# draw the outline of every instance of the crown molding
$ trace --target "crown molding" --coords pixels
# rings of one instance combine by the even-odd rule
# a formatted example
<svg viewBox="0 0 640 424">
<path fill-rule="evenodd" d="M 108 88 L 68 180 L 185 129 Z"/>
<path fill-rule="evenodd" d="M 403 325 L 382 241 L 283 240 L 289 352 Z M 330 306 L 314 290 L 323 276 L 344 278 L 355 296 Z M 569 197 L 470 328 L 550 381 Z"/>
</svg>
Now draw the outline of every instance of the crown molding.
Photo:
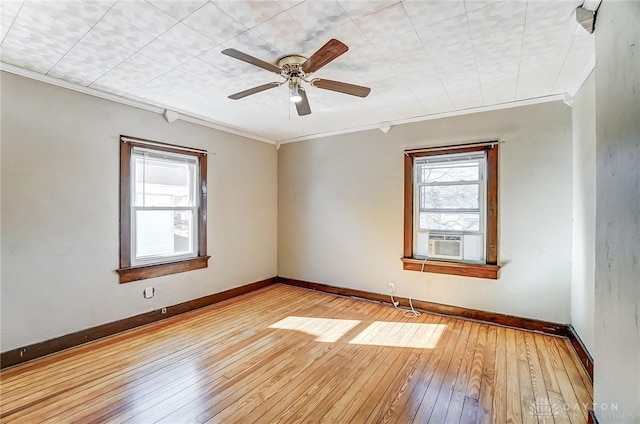
<svg viewBox="0 0 640 424">
<path fill-rule="evenodd" d="M 63 80 L 2 62 L 0 62 L 0 70 L 39 81 L 107 100 L 155 113 L 162 115 L 168 109 L 179 113 L 179 119 L 191 123 L 247 138 L 275 145 L 276 141 L 224 125 L 208 118 L 168 106 L 157 104 L 143 102 L 126 98 L 89 87 Z"/>
<path fill-rule="evenodd" d="M 445 118 L 498 110 L 550 102 L 561 101 L 565 100 L 565 93 L 514 101 L 484 106 L 470 108 L 419 116 L 415 117 L 392 121 L 386 121 L 379 123 L 326 132 L 280 140 L 280 144 L 284 144 L 315 139 L 375 129 L 381 130 L 386 133 L 390 131 L 384 131 L 389 126 L 394 126 L 412 123 Z"/>
</svg>

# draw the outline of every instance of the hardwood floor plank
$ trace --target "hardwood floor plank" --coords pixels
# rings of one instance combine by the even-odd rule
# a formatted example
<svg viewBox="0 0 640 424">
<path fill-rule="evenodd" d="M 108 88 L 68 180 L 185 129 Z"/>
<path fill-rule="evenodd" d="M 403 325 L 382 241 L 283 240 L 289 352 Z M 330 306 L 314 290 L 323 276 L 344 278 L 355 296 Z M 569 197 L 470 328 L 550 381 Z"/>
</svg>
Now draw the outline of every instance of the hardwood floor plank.
<svg viewBox="0 0 640 424">
<path fill-rule="evenodd" d="M 276 284 L 242 296 L 21 365 L 0 372 L 0 418 L 3 423 L 149 423 L 153 422 L 228 423 L 266 422 L 271 423 L 469 423 L 474 422 L 517 423 L 586 423 L 586 408 L 592 401 L 592 385 L 570 345 L 565 339 L 448 317 L 426 314 L 410 319 L 388 305 Z M 536 402 L 549 406 L 549 418 L 535 410 Z"/>
<path fill-rule="evenodd" d="M 427 423 L 431 417 L 447 371 L 452 359 L 456 345 L 458 344 L 464 323 L 460 321 L 456 321 L 453 326 L 446 329 L 451 333 L 438 363 L 433 376 L 422 399 L 413 421 L 415 423 Z"/>
<path fill-rule="evenodd" d="M 525 333 L 522 331 L 515 331 L 516 341 L 516 346 L 518 369 L 518 376 L 520 391 L 520 399 L 522 418 L 522 422 L 526 424 L 534 423 L 538 423 L 535 400 L 533 389 L 533 384 L 531 378 L 531 374 L 528 361 L 525 337 Z"/>
<path fill-rule="evenodd" d="M 539 361 L 545 386 L 548 391 L 559 393 L 560 389 L 553 369 L 552 359 L 547 346 L 542 335 L 538 334 L 533 334 L 533 335 L 538 353 Z"/>
<path fill-rule="evenodd" d="M 510 424 L 523 422 L 523 412 L 527 413 L 529 411 L 523 411 L 520 396 L 519 369 L 519 364 L 516 337 L 516 330 L 507 328 L 506 331 L 506 358 L 507 356 L 506 367 L 507 378 L 506 385 L 506 404 L 507 416 L 506 423 Z"/>
<path fill-rule="evenodd" d="M 508 419 L 506 392 L 506 382 L 507 378 L 506 369 L 506 364 L 507 360 L 506 353 L 506 329 L 503 327 L 497 327 L 496 346 L 496 355 L 494 379 L 492 414 L 492 421 L 498 423 L 506 423 Z"/>
<path fill-rule="evenodd" d="M 482 372 L 484 363 L 486 342 L 487 340 L 488 325 L 484 324 L 479 324 L 477 341 L 475 347 L 472 366 L 469 375 L 466 396 L 478 400 L 479 398 L 480 387 L 482 378 Z"/>
<path fill-rule="evenodd" d="M 463 328 L 463 331 L 467 337 L 465 342 L 465 346 L 460 357 L 456 375 L 453 375 L 455 369 L 448 370 L 448 377 L 444 378 L 452 383 L 450 387 L 443 386 L 439 397 L 443 395 L 443 400 L 447 400 L 448 405 L 446 411 L 442 408 L 434 410 L 430 419 L 433 422 L 459 422 L 464 404 L 469 374 L 471 369 L 478 333 L 479 324 L 474 322 L 469 322 L 469 327 Z"/>
<path fill-rule="evenodd" d="M 497 337 L 497 326 L 490 326 L 488 330 L 485 358 L 481 382 L 479 402 L 479 406 L 476 418 L 476 423 L 487 423 L 492 422 L 492 414 L 494 390 L 495 364 Z"/>
<path fill-rule="evenodd" d="M 470 397 L 465 397 L 463 408 L 459 423 L 462 424 L 474 424 L 476 421 L 478 405 L 478 399 Z"/>
<path fill-rule="evenodd" d="M 533 333 L 529 332 L 524 332 L 527 357 L 534 398 L 535 409 L 539 424 L 552 424 L 554 420 L 551 408 L 551 404 L 548 395 L 543 377 L 539 359 Z"/>
</svg>

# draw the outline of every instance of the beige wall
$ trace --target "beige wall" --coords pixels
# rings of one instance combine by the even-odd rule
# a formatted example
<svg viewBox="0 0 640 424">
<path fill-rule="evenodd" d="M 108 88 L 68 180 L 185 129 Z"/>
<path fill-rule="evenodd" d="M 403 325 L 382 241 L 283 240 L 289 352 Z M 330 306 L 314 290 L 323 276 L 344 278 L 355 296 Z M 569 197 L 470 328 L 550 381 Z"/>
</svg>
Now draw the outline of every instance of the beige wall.
<svg viewBox="0 0 640 424">
<path fill-rule="evenodd" d="M 572 113 L 573 133 L 573 220 L 572 243 L 572 277 L 571 300 L 571 323 L 592 356 L 594 355 L 594 338 L 595 244 L 596 208 L 596 161 L 595 72 L 593 72 L 585 82 L 575 97 Z"/>
<path fill-rule="evenodd" d="M 1 183 L 2 248 L 1 295 L 1 347 L 3 351 L 225 290 L 276 275 L 277 154 L 274 146 L 181 121 L 169 124 L 159 115 L 2 72 Z M 115 270 L 119 263 L 119 138 L 121 134 L 208 149 L 208 238 L 209 268 L 120 285 Z M 148 285 L 156 288 L 156 297 L 146 300 L 141 294 Z"/>
<path fill-rule="evenodd" d="M 386 135 L 376 130 L 283 145 L 279 150 L 278 191 L 278 272 L 281 276 L 386 294 L 388 281 L 394 281 L 400 296 L 563 323 L 570 322 L 572 199 L 572 154 L 571 109 L 558 102 L 396 126 Z M 499 260 L 503 266 L 500 280 L 488 280 L 402 270 L 403 222 L 403 152 L 404 148 L 465 142 L 485 139 L 498 139 L 507 141 L 500 147 Z"/>
<path fill-rule="evenodd" d="M 597 17 L 595 34 L 596 56 L 596 178 L 597 194 L 595 252 L 595 363 L 594 390 L 595 410 L 600 423 L 640 423 L 640 24 L 640 1 L 602 1 Z M 618 411 L 611 411 L 615 405 Z"/>
</svg>

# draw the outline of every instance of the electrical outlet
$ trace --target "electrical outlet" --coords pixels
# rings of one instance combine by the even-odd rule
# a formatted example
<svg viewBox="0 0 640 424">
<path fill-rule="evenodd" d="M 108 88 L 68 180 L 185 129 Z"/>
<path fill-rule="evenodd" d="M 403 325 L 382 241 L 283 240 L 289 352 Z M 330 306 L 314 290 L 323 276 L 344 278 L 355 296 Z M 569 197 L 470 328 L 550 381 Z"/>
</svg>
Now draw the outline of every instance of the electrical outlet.
<svg viewBox="0 0 640 424">
<path fill-rule="evenodd" d="M 144 298 L 148 299 L 153 297 L 155 292 L 155 289 L 152 287 L 147 287 L 146 289 L 145 287 L 143 294 Z"/>
<path fill-rule="evenodd" d="M 395 294 L 395 284 L 393 282 L 389 282 L 388 285 L 388 289 L 391 294 Z"/>
</svg>

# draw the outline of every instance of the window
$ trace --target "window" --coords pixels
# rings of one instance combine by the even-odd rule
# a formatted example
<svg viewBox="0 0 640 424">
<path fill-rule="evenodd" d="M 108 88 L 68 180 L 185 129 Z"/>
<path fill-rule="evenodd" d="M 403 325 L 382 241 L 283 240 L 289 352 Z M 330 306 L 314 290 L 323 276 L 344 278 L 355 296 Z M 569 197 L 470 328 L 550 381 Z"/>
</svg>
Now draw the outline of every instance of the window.
<svg viewBox="0 0 640 424">
<path fill-rule="evenodd" d="M 206 152 L 198 150 L 122 136 L 121 141 L 121 179 L 120 194 L 121 198 L 120 267 L 119 271 L 121 283 L 207 267 L 206 238 Z"/>
<path fill-rule="evenodd" d="M 456 146 L 449 148 L 440 147 L 405 151 L 405 224 L 404 269 L 497 279 L 497 172 L 498 143 L 492 142 Z"/>
</svg>

